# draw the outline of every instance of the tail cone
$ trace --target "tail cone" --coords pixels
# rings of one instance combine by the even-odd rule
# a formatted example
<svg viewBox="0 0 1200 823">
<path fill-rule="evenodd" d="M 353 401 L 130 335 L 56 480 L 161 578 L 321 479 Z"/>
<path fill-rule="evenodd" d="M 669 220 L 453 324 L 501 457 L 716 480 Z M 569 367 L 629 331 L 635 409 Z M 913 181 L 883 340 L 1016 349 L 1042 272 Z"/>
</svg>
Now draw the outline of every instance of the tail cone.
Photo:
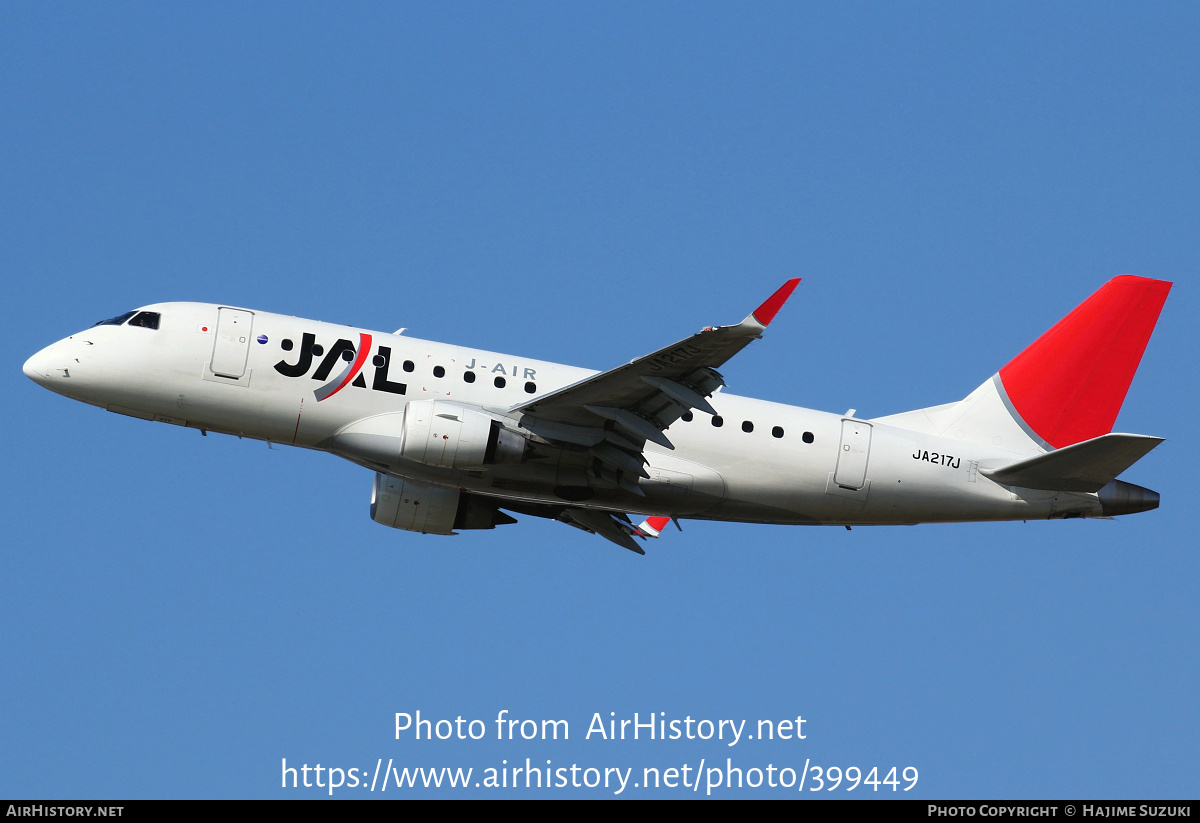
<svg viewBox="0 0 1200 823">
<path fill-rule="evenodd" d="M 1113 480 L 1101 489 L 1098 494 L 1104 516 L 1115 516 L 1146 511 L 1158 508 L 1161 496 L 1155 491 L 1119 480 Z"/>
</svg>

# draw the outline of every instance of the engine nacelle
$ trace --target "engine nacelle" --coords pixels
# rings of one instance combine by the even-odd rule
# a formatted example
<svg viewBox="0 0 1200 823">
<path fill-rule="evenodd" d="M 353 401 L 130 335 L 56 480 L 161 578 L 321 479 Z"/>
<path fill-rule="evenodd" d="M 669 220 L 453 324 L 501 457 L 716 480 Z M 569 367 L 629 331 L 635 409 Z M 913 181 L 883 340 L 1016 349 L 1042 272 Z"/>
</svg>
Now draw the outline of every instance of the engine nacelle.
<svg viewBox="0 0 1200 823">
<path fill-rule="evenodd" d="M 420 484 L 376 472 L 372 493 L 371 514 L 374 521 L 390 527 L 430 534 L 455 534 L 454 530 L 491 529 L 498 525 L 517 522 L 514 518 L 500 511 L 489 499 L 456 490 Z"/>
<path fill-rule="evenodd" d="M 371 501 L 371 516 L 377 522 L 390 527 L 430 534 L 452 534 L 461 495 L 459 490 L 417 484 L 376 472 Z"/>
<path fill-rule="evenodd" d="M 498 421 L 485 414 L 448 401 L 409 401 L 405 409 L 400 453 L 403 458 L 427 465 L 446 468 L 477 468 L 491 464 L 520 462 L 524 454 L 526 439 L 508 430 Z"/>
</svg>

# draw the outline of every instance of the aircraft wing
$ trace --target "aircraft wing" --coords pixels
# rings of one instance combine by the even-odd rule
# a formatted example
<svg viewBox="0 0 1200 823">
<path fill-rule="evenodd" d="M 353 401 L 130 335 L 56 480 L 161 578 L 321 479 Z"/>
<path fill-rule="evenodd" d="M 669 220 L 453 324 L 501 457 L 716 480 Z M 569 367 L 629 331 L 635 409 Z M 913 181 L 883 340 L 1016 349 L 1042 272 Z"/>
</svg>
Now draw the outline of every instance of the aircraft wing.
<svg viewBox="0 0 1200 823">
<path fill-rule="evenodd" d="M 674 449 L 663 431 L 693 407 L 712 415 L 716 413 L 707 398 L 726 383 L 716 369 L 761 335 L 800 281 L 796 279 L 789 280 L 738 325 L 706 328 L 691 337 L 620 366 L 510 408 L 508 412 L 520 417 L 522 426 L 549 440 L 566 442 L 590 448 L 596 457 L 616 473 L 619 485 L 637 493 L 635 476 L 646 476 L 641 455 L 646 440 Z"/>
</svg>

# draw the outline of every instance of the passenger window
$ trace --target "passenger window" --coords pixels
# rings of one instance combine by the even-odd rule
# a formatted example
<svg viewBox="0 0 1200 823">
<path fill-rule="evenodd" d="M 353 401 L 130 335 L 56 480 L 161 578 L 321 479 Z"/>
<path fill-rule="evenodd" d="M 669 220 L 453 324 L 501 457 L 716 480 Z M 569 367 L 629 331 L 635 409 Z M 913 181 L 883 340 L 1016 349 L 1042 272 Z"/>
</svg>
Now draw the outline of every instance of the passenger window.
<svg viewBox="0 0 1200 823">
<path fill-rule="evenodd" d="M 138 313 L 127 325 L 134 326 L 157 330 L 160 322 L 160 313 L 156 312 L 147 312 L 143 311 Z"/>
<path fill-rule="evenodd" d="M 402 365 L 403 371 L 407 372 L 411 372 L 414 370 L 415 366 L 413 362 L 409 360 L 405 360 Z"/>
<path fill-rule="evenodd" d="M 784 435 L 784 431 L 782 427 L 778 426 L 774 426 L 772 429 L 772 436 L 775 438 L 782 438 Z"/>
<path fill-rule="evenodd" d="M 438 378 L 442 378 L 445 374 L 445 369 L 439 365 L 434 367 L 433 372 L 434 377 Z"/>
<path fill-rule="evenodd" d="M 812 433 L 807 431 L 802 434 L 802 439 L 804 443 L 810 444 L 814 441 L 814 437 Z"/>
<path fill-rule="evenodd" d="M 472 383 L 476 381 L 476 374 L 472 371 L 466 371 L 463 376 L 464 381 L 467 383 Z"/>
<path fill-rule="evenodd" d="M 743 432 L 749 433 L 753 432 L 754 424 L 750 421 L 743 421 L 741 428 L 742 427 Z"/>
<path fill-rule="evenodd" d="M 351 349 L 347 349 L 342 352 L 342 359 L 349 362 L 355 359 L 355 351 Z"/>
<path fill-rule="evenodd" d="M 723 424 L 723 418 L 718 415 L 712 417 L 711 422 L 713 427 L 721 427 Z"/>
<path fill-rule="evenodd" d="M 534 382 L 528 381 L 524 384 L 524 389 L 526 393 L 532 394 L 536 393 L 536 386 Z"/>
<path fill-rule="evenodd" d="M 506 384 L 505 378 L 501 376 L 497 376 L 494 380 L 495 387 L 500 388 L 504 388 Z"/>
<path fill-rule="evenodd" d="M 318 344 L 312 346 L 311 350 L 313 355 L 318 357 L 323 355 L 324 351 L 323 347 Z"/>
<path fill-rule="evenodd" d="M 685 411 L 681 417 L 684 422 L 691 422 L 693 419 L 693 413 L 690 411 Z"/>
</svg>

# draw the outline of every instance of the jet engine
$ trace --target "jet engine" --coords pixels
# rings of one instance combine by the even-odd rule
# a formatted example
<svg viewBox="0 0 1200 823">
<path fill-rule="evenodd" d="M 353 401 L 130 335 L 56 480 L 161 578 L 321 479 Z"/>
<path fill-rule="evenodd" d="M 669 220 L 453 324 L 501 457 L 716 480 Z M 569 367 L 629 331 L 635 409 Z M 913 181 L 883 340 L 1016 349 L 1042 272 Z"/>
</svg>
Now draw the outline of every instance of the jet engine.
<svg viewBox="0 0 1200 823">
<path fill-rule="evenodd" d="M 401 453 L 403 458 L 431 466 L 447 468 L 477 468 L 491 464 L 520 462 L 524 455 L 526 442 L 524 437 L 506 428 L 498 421 L 485 414 L 448 401 L 409 401 L 404 414 Z"/>
<path fill-rule="evenodd" d="M 477 469 L 493 464 L 522 462 L 526 456 L 528 441 L 526 437 L 482 412 L 449 401 L 425 400 L 407 402 L 405 410 L 374 415 L 357 420 L 339 430 L 323 447 L 334 453 L 379 469 L 395 469 L 401 458 L 433 467 L 460 469 Z"/>
<path fill-rule="evenodd" d="M 517 522 L 514 518 L 502 512 L 486 498 L 457 490 L 420 484 L 376 472 L 371 499 L 371 516 L 377 522 L 390 527 L 430 534 L 455 534 L 454 530 L 491 529 L 498 525 Z"/>
</svg>

